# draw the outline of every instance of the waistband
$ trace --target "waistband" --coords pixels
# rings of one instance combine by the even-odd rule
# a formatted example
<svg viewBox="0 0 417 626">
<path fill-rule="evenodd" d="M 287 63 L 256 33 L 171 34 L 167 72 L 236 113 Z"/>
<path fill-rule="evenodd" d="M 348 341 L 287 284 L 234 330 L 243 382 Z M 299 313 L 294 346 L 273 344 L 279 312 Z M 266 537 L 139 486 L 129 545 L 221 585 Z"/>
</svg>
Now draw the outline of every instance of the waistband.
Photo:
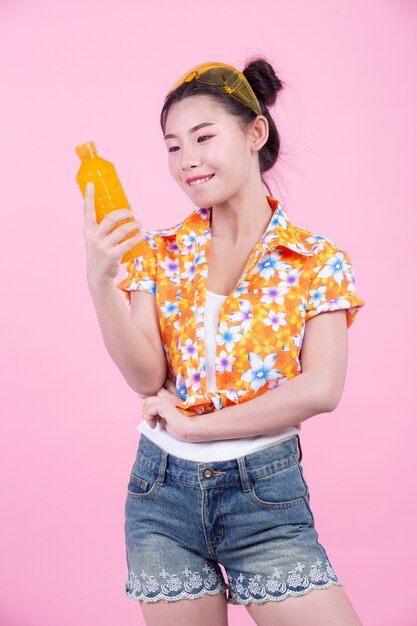
<svg viewBox="0 0 417 626">
<path fill-rule="evenodd" d="M 302 460 L 302 452 L 299 434 L 293 434 L 290 438 L 282 440 L 271 446 L 244 456 L 231 459 L 206 462 L 200 462 L 181 458 L 169 453 L 142 434 L 139 443 L 136 459 L 158 474 L 157 483 L 162 485 L 167 477 L 171 480 L 204 489 L 232 485 L 240 481 L 244 491 L 251 491 L 250 479 L 268 475 Z"/>
</svg>

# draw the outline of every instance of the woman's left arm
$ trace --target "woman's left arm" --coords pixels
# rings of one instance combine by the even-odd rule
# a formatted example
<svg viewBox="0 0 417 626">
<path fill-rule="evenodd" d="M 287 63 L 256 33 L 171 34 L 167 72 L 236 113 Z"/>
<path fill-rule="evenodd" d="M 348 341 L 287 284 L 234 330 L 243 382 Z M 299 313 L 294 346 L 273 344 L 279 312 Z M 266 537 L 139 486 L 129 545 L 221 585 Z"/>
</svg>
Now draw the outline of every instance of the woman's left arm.
<svg viewBox="0 0 417 626">
<path fill-rule="evenodd" d="M 206 414 L 195 416 L 188 420 L 187 442 L 199 442 L 247 437 L 266 434 L 273 434 L 280 429 L 298 424 L 315 415 L 333 411 L 337 406 L 342 395 L 346 375 L 348 351 L 348 333 L 345 309 L 320 313 L 306 322 L 300 359 L 302 366 L 302 373 L 294 377 L 281 386 L 266 392 L 246 402 Z"/>
</svg>

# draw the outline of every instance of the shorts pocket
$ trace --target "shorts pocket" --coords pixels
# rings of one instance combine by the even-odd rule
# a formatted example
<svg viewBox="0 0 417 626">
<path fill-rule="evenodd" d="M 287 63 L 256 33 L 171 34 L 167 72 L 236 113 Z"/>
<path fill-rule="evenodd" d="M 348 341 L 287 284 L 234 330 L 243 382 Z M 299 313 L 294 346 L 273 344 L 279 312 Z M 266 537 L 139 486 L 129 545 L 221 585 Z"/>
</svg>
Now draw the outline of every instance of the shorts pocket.
<svg viewBox="0 0 417 626">
<path fill-rule="evenodd" d="M 310 493 L 308 485 L 304 477 L 303 470 L 301 463 L 297 463 L 300 474 L 302 480 L 306 490 L 305 501 L 306 506 L 311 516 L 312 525 L 314 526 L 315 524 L 315 520 L 314 515 L 311 508 L 310 501 Z"/>
<path fill-rule="evenodd" d="M 250 493 L 252 498 L 257 505 L 273 508 L 283 509 L 301 505 L 305 505 L 305 498 L 306 492 L 303 480 L 298 467 L 298 463 L 294 463 L 289 466 L 283 468 L 275 472 L 263 476 L 251 477 L 252 488 Z"/>
<path fill-rule="evenodd" d="M 137 461 L 134 465 L 131 472 L 129 482 L 127 486 L 127 497 L 134 499 L 152 497 L 154 496 L 161 486 L 157 482 L 157 472 L 142 463 Z"/>
</svg>

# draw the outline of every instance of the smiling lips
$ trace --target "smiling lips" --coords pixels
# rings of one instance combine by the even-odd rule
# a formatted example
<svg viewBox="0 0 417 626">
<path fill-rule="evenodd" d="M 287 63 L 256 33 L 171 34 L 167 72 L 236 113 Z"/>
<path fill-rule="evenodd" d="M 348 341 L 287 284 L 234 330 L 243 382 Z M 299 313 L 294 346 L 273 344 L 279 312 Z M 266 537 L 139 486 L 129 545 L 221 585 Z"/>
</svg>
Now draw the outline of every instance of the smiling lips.
<svg viewBox="0 0 417 626">
<path fill-rule="evenodd" d="M 195 186 L 203 183 L 206 182 L 211 179 L 214 175 L 215 174 L 209 174 L 211 175 L 203 176 L 198 176 L 187 178 L 186 181 L 190 186 Z"/>
</svg>

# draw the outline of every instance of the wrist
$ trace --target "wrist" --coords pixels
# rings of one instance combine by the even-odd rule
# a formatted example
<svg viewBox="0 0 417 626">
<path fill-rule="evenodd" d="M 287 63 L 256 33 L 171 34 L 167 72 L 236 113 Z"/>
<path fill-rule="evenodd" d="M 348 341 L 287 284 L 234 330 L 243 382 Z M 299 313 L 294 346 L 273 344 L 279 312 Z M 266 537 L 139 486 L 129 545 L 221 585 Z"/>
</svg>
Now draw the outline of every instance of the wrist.
<svg viewBox="0 0 417 626">
<path fill-rule="evenodd" d="M 87 279 L 88 288 L 92 295 L 99 293 L 101 293 L 106 290 L 110 290 L 114 288 L 114 285 L 113 280 L 100 281 L 100 282 L 92 280 Z"/>
<path fill-rule="evenodd" d="M 196 414 L 188 417 L 188 424 L 186 436 L 187 441 L 191 443 L 198 443 L 205 442 L 205 440 L 201 426 L 201 418 L 204 417 L 204 414 Z"/>
</svg>

